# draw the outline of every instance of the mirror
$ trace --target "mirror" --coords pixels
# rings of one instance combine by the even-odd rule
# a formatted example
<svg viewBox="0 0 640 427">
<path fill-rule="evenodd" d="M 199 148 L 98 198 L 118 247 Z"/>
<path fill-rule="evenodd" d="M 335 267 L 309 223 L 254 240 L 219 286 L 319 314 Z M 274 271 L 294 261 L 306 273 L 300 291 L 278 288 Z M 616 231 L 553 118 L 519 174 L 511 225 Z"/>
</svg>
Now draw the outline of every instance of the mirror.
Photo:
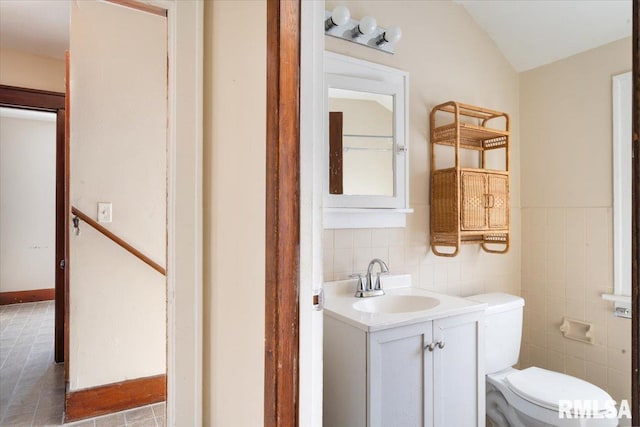
<svg viewBox="0 0 640 427">
<path fill-rule="evenodd" d="M 336 194 L 393 196 L 393 96 L 382 94 L 344 89 L 329 88 L 329 193 Z"/>
<path fill-rule="evenodd" d="M 359 214 L 376 214 L 375 209 L 384 209 L 388 215 L 390 209 L 407 211 L 407 143 L 406 139 L 408 120 L 405 114 L 407 110 L 407 98 L 408 74 L 401 70 L 325 51 L 325 114 L 326 144 L 323 168 L 325 172 L 325 214 L 330 210 L 332 214 L 345 212 L 338 208 L 348 208 L 350 214 L 355 209 L 367 209 Z M 333 220 L 325 215 L 325 227 L 338 228 Z M 367 223 L 361 219 L 349 221 L 350 226 Z M 400 221 L 397 226 L 403 226 L 404 222 Z"/>
<path fill-rule="evenodd" d="M 390 95 L 334 88 L 329 88 L 329 194 L 394 196 L 393 162 L 394 131 L 393 124 L 394 98 Z"/>
</svg>

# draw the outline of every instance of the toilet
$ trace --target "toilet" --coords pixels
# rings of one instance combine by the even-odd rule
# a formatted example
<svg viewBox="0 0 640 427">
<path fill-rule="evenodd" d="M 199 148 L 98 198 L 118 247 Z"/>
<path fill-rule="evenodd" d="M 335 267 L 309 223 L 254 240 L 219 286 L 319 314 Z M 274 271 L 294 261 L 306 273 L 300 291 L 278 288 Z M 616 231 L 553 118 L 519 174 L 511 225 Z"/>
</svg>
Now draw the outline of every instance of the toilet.
<svg viewBox="0 0 640 427">
<path fill-rule="evenodd" d="M 613 400 L 609 394 L 593 384 L 571 376 L 535 367 L 519 370 L 512 367 L 518 361 L 520 349 L 524 300 L 519 297 L 502 293 L 490 293 L 470 296 L 468 299 L 489 304 L 485 316 L 485 362 L 486 384 L 486 415 L 494 427 L 583 426 L 618 426 L 618 419 L 606 413 Z M 587 403 L 576 412 L 568 407 L 576 400 Z M 559 404 L 564 400 L 564 417 L 560 418 Z"/>
</svg>

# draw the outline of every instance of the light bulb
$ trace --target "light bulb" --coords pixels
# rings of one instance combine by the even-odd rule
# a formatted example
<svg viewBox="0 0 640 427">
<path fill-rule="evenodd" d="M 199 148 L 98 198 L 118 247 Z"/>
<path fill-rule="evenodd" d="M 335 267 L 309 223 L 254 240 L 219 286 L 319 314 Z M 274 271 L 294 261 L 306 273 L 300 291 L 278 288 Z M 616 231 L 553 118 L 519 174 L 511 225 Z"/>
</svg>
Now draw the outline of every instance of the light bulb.
<svg viewBox="0 0 640 427">
<path fill-rule="evenodd" d="M 395 43 L 399 41 L 401 39 L 402 35 L 402 31 L 400 27 L 396 26 L 390 26 L 385 32 L 383 38 L 388 42 Z"/>
<path fill-rule="evenodd" d="M 360 34 L 364 35 L 368 35 L 374 32 L 377 27 L 377 24 L 376 19 L 370 16 L 364 16 L 360 21 L 358 27 L 357 27 Z"/>
<path fill-rule="evenodd" d="M 345 24 L 349 22 L 350 18 L 350 13 L 347 7 L 343 6 L 338 6 L 333 9 L 330 20 L 331 20 L 332 26 L 340 26 Z"/>
</svg>

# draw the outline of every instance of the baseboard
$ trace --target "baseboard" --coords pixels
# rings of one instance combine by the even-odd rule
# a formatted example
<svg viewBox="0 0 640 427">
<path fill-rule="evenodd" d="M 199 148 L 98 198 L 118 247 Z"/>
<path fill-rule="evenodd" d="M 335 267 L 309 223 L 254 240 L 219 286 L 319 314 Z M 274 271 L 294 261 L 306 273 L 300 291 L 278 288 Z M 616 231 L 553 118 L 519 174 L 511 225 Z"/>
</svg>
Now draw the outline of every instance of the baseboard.
<svg viewBox="0 0 640 427">
<path fill-rule="evenodd" d="M 99 416 L 154 403 L 163 402 L 166 398 L 166 374 L 134 379 L 66 393 L 65 421 L 69 422 L 91 417 Z"/>
<path fill-rule="evenodd" d="M 35 302 L 53 300 L 55 299 L 55 291 L 54 287 L 49 289 L 42 289 L 22 291 L 16 291 L 0 292 L 0 305 L 4 305 L 22 303 Z"/>
</svg>

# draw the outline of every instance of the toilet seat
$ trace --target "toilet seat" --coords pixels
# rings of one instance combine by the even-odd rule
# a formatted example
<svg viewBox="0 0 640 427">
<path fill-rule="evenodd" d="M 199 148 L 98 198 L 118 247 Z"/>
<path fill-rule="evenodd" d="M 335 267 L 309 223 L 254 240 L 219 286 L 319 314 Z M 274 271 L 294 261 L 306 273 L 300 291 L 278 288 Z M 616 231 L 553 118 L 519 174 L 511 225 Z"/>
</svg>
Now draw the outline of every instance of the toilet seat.
<svg viewBox="0 0 640 427">
<path fill-rule="evenodd" d="M 611 396 L 600 388 L 590 383 L 571 376 L 535 367 L 531 367 L 520 371 L 513 372 L 506 376 L 504 380 L 509 389 L 522 398 L 534 404 L 555 411 L 559 411 L 559 400 L 586 401 L 599 413 L 605 413 L 608 403 L 612 401 Z"/>
<path fill-rule="evenodd" d="M 489 395 L 492 390 L 498 391 L 506 401 L 510 408 L 534 421 L 522 421 L 513 423 L 514 426 L 545 426 L 584 427 L 585 419 L 578 417 L 559 419 L 559 413 L 558 402 L 551 402 L 549 398 L 540 397 L 546 392 L 536 393 L 537 391 L 525 390 L 529 393 L 523 393 L 522 389 L 527 386 L 518 387 L 519 381 L 529 375 L 547 378 L 552 378 L 549 382 L 539 381 L 547 389 L 561 387 L 566 379 L 570 383 L 579 379 L 566 375 L 557 373 L 540 368 L 529 368 L 525 370 L 532 369 L 525 377 L 519 377 L 518 373 L 523 372 L 513 368 L 509 368 L 499 372 L 487 374 L 487 405 L 490 400 Z M 603 418 L 599 419 L 594 417 L 587 422 L 589 427 L 613 427 L 618 425 L 618 420 L 614 418 Z M 608 394 L 598 387 L 592 385 L 596 390 L 594 396 L 583 394 L 581 398 L 585 398 L 591 401 L 599 399 L 613 400 Z M 510 382 L 506 379 L 514 374 Z M 579 399 L 572 396 L 570 400 Z M 560 375 L 559 379 L 554 374 Z M 546 375 L 551 372 L 551 376 Z M 518 384 L 513 387 L 513 383 Z"/>
</svg>

